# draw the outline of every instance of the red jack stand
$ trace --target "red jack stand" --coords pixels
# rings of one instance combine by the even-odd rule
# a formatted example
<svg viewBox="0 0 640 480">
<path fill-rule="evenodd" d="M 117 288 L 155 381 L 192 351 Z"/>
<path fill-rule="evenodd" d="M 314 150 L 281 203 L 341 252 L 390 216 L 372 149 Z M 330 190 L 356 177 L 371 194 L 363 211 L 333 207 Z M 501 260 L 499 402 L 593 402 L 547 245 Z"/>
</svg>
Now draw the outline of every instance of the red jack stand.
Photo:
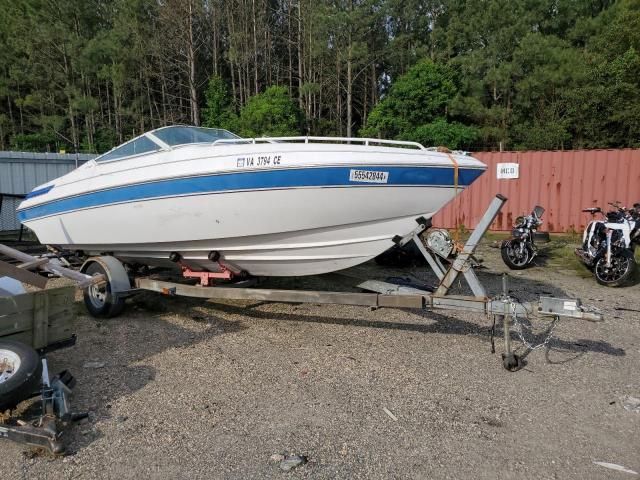
<svg viewBox="0 0 640 480">
<path fill-rule="evenodd" d="M 206 287 L 212 286 L 216 279 L 226 280 L 230 280 L 234 277 L 234 273 L 223 265 L 219 264 L 220 269 L 221 267 L 221 272 L 197 271 L 193 271 L 188 267 L 182 266 L 182 270 L 184 278 L 198 278 L 200 281 L 200 285 Z"/>
</svg>

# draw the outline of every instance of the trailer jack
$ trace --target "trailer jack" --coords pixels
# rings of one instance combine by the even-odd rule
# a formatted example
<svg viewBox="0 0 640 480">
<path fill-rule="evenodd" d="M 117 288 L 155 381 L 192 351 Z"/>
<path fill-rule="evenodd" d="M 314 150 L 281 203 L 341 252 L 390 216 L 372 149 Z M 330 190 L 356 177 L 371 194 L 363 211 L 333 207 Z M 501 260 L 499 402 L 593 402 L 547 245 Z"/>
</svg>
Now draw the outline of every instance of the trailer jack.
<svg viewBox="0 0 640 480">
<path fill-rule="evenodd" d="M 72 413 L 69 404 L 69 396 L 76 382 L 75 378 L 66 370 L 50 379 L 48 371 L 47 360 L 42 358 L 43 367 L 41 391 L 39 393 L 40 399 L 39 412 L 26 418 L 17 419 L 10 417 L 0 423 L 0 438 L 5 438 L 12 441 L 32 447 L 41 448 L 53 454 L 58 455 L 64 453 L 64 447 L 62 440 L 64 429 L 73 423 L 88 417 L 88 413 Z"/>
</svg>

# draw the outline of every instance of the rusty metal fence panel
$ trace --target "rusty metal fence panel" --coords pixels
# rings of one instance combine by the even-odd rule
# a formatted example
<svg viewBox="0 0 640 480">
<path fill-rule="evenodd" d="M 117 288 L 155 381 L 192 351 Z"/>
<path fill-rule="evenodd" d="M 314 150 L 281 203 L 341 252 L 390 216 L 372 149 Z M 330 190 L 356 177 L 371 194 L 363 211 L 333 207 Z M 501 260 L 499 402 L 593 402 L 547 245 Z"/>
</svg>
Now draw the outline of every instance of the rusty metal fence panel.
<svg viewBox="0 0 640 480">
<path fill-rule="evenodd" d="M 518 215 L 529 213 L 537 203 L 546 209 L 542 229 L 551 232 L 564 232 L 581 231 L 590 219 L 590 215 L 580 212 L 584 208 L 595 206 L 606 208 L 608 202 L 620 201 L 627 206 L 640 201 L 640 149 L 620 149 L 612 150 L 536 151 L 512 152 L 480 152 L 472 155 L 487 164 L 488 170 L 465 191 L 433 217 L 434 226 L 453 228 L 462 225 L 470 229 L 476 225 L 493 196 L 497 193 L 503 193 L 509 200 L 490 229 L 496 231 L 509 231 Z M 497 166 L 501 163 L 517 163 L 519 167 L 519 179 L 497 179 Z"/>
</svg>

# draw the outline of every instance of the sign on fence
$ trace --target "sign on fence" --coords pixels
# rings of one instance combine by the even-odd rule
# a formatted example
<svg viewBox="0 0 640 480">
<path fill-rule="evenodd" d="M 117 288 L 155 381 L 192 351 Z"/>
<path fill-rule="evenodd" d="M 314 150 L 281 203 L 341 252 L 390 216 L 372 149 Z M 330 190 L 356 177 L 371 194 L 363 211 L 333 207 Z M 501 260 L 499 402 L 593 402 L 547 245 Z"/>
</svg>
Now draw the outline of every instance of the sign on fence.
<svg viewBox="0 0 640 480">
<path fill-rule="evenodd" d="M 519 163 L 497 163 L 497 179 L 519 179 Z"/>
</svg>

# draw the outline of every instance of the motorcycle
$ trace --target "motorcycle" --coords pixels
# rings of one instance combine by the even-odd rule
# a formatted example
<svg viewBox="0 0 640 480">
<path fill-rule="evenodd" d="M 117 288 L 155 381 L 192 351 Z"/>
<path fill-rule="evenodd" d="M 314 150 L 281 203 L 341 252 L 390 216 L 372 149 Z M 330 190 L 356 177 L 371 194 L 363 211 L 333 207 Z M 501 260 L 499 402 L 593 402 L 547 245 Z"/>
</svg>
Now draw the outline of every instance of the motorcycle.
<svg viewBox="0 0 640 480">
<path fill-rule="evenodd" d="M 594 274 L 598 283 L 611 287 L 623 286 L 631 280 L 637 267 L 635 257 L 635 249 L 640 243 L 640 203 L 636 203 L 630 210 L 617 203 L 608 203 L 613 209 L 605 214 L 600 207 L 588 208 L 581 211 L 591 214 L 593 219 L 587 226 L 583 234 L 583 242 L 582 247 L 575 250 L 577 256 Z M 602 214 L 603 220 L 595 220 L 596 214 Z"/>
<path fill-rule="evenodd" d="M 536 206 L 533 210 L 530 215 L 517 217 L 511 237 L 503 242 L 501 246 L 501 255 L 504 262 L 510 269 L 517 270 L 523 269 L 532 263 L 533 259 L 537 256 L 538 252 L 534 242 L 534 235 L 538 228 L 542 223 L 542 216 L 545 210 L 542 206 Z"/>
</svg>

